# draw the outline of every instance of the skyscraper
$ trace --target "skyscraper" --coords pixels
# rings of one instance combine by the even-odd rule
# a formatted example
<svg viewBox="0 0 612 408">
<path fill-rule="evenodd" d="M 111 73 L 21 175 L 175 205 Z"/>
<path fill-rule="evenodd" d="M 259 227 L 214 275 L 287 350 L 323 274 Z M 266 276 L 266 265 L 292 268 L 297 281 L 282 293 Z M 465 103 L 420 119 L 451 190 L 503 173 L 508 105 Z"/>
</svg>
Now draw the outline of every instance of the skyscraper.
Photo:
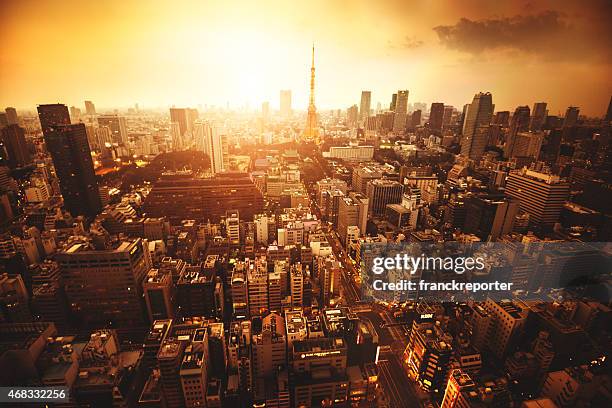
<svg viewBox="0 0 612 408">
<path fill-rule="evenodd" d="M 577 107 L 571 106 L 567 108 L 564 119 L 563 124 L 563 128 L 574 126 L 577 122 L 579 114 L 579 108 Z"/>
<path fill-rule="evenodd" d="M 442 128 L 444 112 L 444 103 L 432 103 L 431 106 L 429 118 L 429 128 L 433 131 L 441 132 Z"/>
<path fill-rule="evenodd" d="M 37 107 L 40 122 L 43 134 L 46 136 L 50 131 L 53 126 L 60 125 L 67 125 L 71 123 L 68 108 L 66 105 L 60 104 L 44 104 Z"/>
<path fill-rule="evenodd" d="M 100 212 L 101 206 L 97 182 L 95 177 L 90 149 L 84 124 L 76 124 L 72 125 L 61 125 L 52 127 L 45 135 L 45 141 L 47 148 L 51 155 L 59 181 L 65 208 L 73 215 L 79 215 L 94 216 Z M 41 116 L 41 124 L 43 120 Z"/>
<path fill-rule="evenodd" d="M 529 130 L 533 132 L 540 131 L 546 120 L 547 112 L 547 102 L 536 102 L 534 104 L 531 118 L 529 126 Z"/>
<path fill-rule="evenodd" d="M 507 196 L 515 198 L 520 201 L 520 211 L 529 214 L 529 219 L 530 223 L 547 227 L 554 225 L 558 220 L 563 206 L 569 197 L 570 187 L 569 183 L 562 180 L 557 176 L 545 174 L 525 169 L 519 171 L 510 173 L 507 180 L 505 192 Z"/>
<path fill-rule="evenodd" d="M 395 110 L 396 105 L 397 101 L 397 93 L 393 93 L 395 94 L 392 94 L 392 99 L 391 101 L 389 110 L 394 112 Z"/>
<path fill-rule="evenodd" d="M 529 126 L 530 118 L 530 110 L 528 106 L 518 106 L 515 111 L 511 119 L 509 128 L 507 141 L 504 150 L 504 155 L 507 159 L 514 156 L 514 148 L 516 140 L 517 134 L 521 132 L 526 132 Z"/>
<path fill-rule="evenodd" d="M 377 179 L 367 183 L 367 195 L 370 213 L 375 216 L 383 216 L 387 205 L 390 204 L 397 204 L 401 203 L 404 186 L 397 181 L 386 179 Z"/>
<path fill-rule="evenodd" d="M 463 128 L 463 136 L 461 144 L 461 154 L 472 159 L 477 159 L 483 154 L 487 141 L 488 127 L 490 124 L 493 113 L 492 94 L 488 93 L 479 93 L 474 96 L 472 103 L 468 106 Z"/>
<path fill-rule="evenodd" d="M 84 101 L 86 113 L 88 115 L 95 115 L 96 113 L 95 106 L 93 102 L 88 100 Z"/>
<path fill-rule="evenodd" d="M 115 115 L 102 115 L 97 118 L 98 123 L 100 127 L 106 126 L 111 130 L 112 138 L 113 143 L 119 143 L 126 144 L 128 141 L 127 131 L 126 118 L 121 116 Z"/>
<path fill-rule="evenodd" d="M 361 95 L 360 108 L 359 114 L 361 122 L 362 121 L 363 121 L 368 117 L 370 116 L 371 96 L 371 91 L 362 91 Z"/>
<path fill-rule="evenodd" d="M 181 136 L 185 136 L 186 132 L 192 132 L 194 123 L 198 116 L 197 110 L 190 108 L 170 108 L 170 121 L 179 124 Z"/>
<path fill-rule="evenodd" d="M 612 98 L 611 96 L 607 111 L 605 118 L 606 121 L 612 121 Z"/>
<path fill-rule="evenodd" d="M 292 110 L 292 97 L 291 90 L 281 90 L 280 93 L 280 115 L 285 118 L 287 118 L 291 116 Z"/>
<path fill-rule="evenodd" d="M 19 121 L 16 109 L 13 107 L 8 107 L 5 109 L 8 125 L 14 124 L 18 124 Z"/>
<path fill-rule="evenodd" d="M 4 145 L 7 155 L 7 163 L 9 168 L 23 167 L 27 165 L 31 162 L 30 154 L 26 143 L 25 134 L 25 130 L 16 124 L 11 124 L 3 129 L 2 128 L 0 140 Z M 1 150 L 0 155 L 2 155 Z"/>
<path fill-rule="evenodd" d="M 312 140 L 314 139 L 318 139 L 318 127 L 314 93 L 315 91 L 315 76 L 314 53 L 314 46 L 313 44 L 312 51 L 311 75 L 310 82 L 310 96 L 307 116 L 306 125 L 303 134 L 304 138 Z"/>
<path fill-rule="evenodd" d="M 226 137 L 218 128 L 209 122 L 205 121 L 195 125 L 196 131 L 196 143 L 200 143 L 200 138 L 204 146 L 203 151 L 209 156 L 211 167 L 211 172 L 215 174 L 226 170 L 228 158 L 226 154 L 226 143 L 227 145 Z"/>
<path fill-rule="evenodd" d="M 403 135 L 406 127 L 407 109 L 409 90 L 400 90 L 397 94 L 397 98 L 395 106 L 395 114 L 393 124 L 393 131 L 396 136 Z"/>
</svg>

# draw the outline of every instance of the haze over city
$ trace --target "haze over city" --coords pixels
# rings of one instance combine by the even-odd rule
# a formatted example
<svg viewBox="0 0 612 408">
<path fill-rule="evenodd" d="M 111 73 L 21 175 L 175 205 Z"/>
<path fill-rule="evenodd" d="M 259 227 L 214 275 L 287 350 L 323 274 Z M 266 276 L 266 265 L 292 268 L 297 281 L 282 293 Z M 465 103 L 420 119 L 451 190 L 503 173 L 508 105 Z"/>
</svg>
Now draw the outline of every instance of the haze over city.
<svg viewBox="0 0 612 408">
<path fill-rule="evenodd" d="M 296 109 L 307 109 L 309 55 L 306 51 L 314 41 L 317 48 L 318 87 L 317 100 L 320 109 L 349 107 L 359 96 L 355 89 L 372 89 L 373 107 L 378 102 L 388 105 L 388 96 L 397 89 L 410 88 L 410 101 L 432 102 L 442 100 L 457 107 L 469 102 L 475 91 L 489 91 L 496 95 L 497 110 L 511 110 L 516 106 L 546 99 L 551 113 L 562 113 L 567 106 L 580 106 L 583 115 L 602 116 L 612 89 L 610 50 L 607 43 L 611 13 L 607 1 L 576 1 L 506 2 L 475 1 L 453 2 L 403 1 L 309 2 L 298 5 L 282 1 L 240 2 L 155 1 L 111 2 L 43 1 L 2 2 L 4 20 L 0 30 L 5 49 L 0 58 L 0 104 L 32 109 L 37 103 L 63 101 L 70 104 L 92 98 L 101 107 L 127 106 L 137 102 L 144 107 L 166 107 L 170 105 L 256 106 L 268 99 L 276 109 L 279 89 L 292 89 Z"/>
</svg>

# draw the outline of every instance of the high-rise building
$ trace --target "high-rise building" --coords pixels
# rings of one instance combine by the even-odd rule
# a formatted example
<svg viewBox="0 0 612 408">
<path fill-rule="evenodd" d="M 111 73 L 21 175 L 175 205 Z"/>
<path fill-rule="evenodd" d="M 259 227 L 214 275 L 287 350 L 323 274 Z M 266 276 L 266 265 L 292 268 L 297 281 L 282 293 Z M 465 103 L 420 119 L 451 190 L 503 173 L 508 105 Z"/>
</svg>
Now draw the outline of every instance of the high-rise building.
<svg viewBox="0 0 612 408">
<path fill-rule="evenodd" d="M 81 110 L 78 108 L 74 106 L 71 106 L 69 111 L 70 111 L 71 120 L 76 123 L 80 120 L 81 114 Z"/>
<path fill-rule="evenodd" d="M 25 137 L 25 130 L 16 124 L 10 124 L 1 130 L 0 142 L 3 144 L 7 154 L 6 161 L 9 168 L 23 167 L 31 163 L 31 159 Z M 4 155 L 0 149 L 0 156 Z"/>
<path fill-rule="evenodd" d="M 461 154 L 471 159 L 479 159 L 482 155 L 486 146 L 488 133 L 488 128 L 490 124 L 493 112 L 492 96 L 491 93 L 479 93 L 474 96 L 472 103 L 469 105 L 463 127 L 463 137 L 461 143 Z"/>
<path fill-rule="evenodd" d="M 430 321 L 417 322 L 416 319 L 413 323 L 407 346 L 404 352 L 404 361 L 409 375 L 412 380 L 417 382 L 424 391 L 442 390 L 450 366 L 449 362 L 453 352 L 452 345 L 452 337 L 448 334 L 438 325 L 434 322 Z"/>
<path fill-rule="evenodd" d="M 562 127 L 565 128 L 574 126 L 577 122 L 579 114 L 579 109 L 580 108 L 571 106 L 567 108 L 564 118 Z"/>
<path fill-rule="evenodd" d="M 368 214 L 368 198 L 359 193 L 351 193 L 349 197 L 342 197 L 339 199 L 338 210 L 338 232 L 343 243 L 346 242 L 347 230 L 351 226 L 357 226 L 359 229 L 361 234 L 365 234 Z"/>
<path fill-rule="evenodd" d="M 265 257 L 257 258 L 257 259 L 249 264 L 249 268 L 247 272 L 248 292 L 248 303 L 249 313 L 251 317 L 256 316 L 261 316 L 269 309 L 268 292 L 268 279 L 267 262 Z"/>
<path fill-rule="evenodd" d="M 612 98 L 611 96 L 610 100 L 605 117 L 605 120 L 608 121 L 612 121 Z"/>
<path fill-rule="evenodd" d="M 291 116 L 292 112 L 292 97 L 291 90 L 280 90 L 280 114 L 283 118 L 287 118 Z"/>
<path fill-rule="evenodd" d="M 318 123 L 315 102 L 315 75 L 314 52 L 314 44 L 312 50 L 311 76 L 310 79 L 310 94 L 307 117 L 305 128 L 303 133 L 303 137 L 307 140 L 314 140 L 318 139 L 319 135 Z"/>
<path fill-rule="evenodd" d="M 510 173 L 507 179 L 505 192 L 507 196 L 518 199 L 520 203 L 520 208 L 521 212 L 529 213 L 530 217 L 530 223 L 548 227 L 552 226 L 558 221 L 561 210 L 569 196 L 570 187 L 569 183 L 560 179 L 559 176 L 550 175 L 529 170 L 524 169 Z"/>
<path fill-rule="evenodd" d="M 516 141 L 516 137 L 518 133 L 527 131 L 529 127 L 530 115 L 530 110 L 528 106 L 520 106 L 516 108 L 516 109 L 510 121 L 510 125 L 508 133 L 508 136 L 504 150 L 504 155 L 506 158 L 515 157 L 516 155 L 514 149 Z"/>
<path fill-rule="evenodd" d="M 347 125 L 352 127 L 353 126 L 357 125 L 359 114 L 357 105 L 353 105 L 347 109 L 347 116 L 346 121 L 347 119 Z"/>
<path fill-rule="evenodd" d="M 395 94 L 392 94 L 392 99 L 390 103 L 390 107 L 389 110 L 393 112 L 395 111 L 395 109 L 397 101 L 397 93 L 393 93 Z"/>
<path fill-rule="evenodd" d="M 348 398 L 349 380 L 347 373 L 348 348 L 347 343 L 343 338 L 322 338 L 311 338 L 294 342 L 291 351 L 292 371 L 294 375 L 294 406 L 314 407 L 333 406 L 335 400 L 338 405 L 343 405 Z"/>
<path fill-rule="evenodd" d="M 37 107 L 40 122 L 43 135 L 47 135 L 53 126 L 60 125 L 67 125 L 71 123 L 68 108 L 66 105 L 60 104 L 44 104 Z"/>
<path fill-rule="evenodd" d="M 471 402 L 479 403 L 480 394 L 476 385 L 469 375 L 460 369 L 455 369 L 450 373 L 441 405 L 441 408 L 454 408 L 469 407 L 473 406 Z"/>
<path fill-rule="evenodd" d="M 379 180 L 374 180 L 368 183 L 366 196 L 367 195 L 370 213 L 375 216 L 384 216 L 387 204 L 397 204 L 401 203 L 404 189 L 403 185 L 396 181 L 387 179 L 377 179 Z"/>
<path fill-rule="evenodd" d="M 269 103 L 268 101 L 264 101 L 261 106 L 262 116 L 263 120 L 266 121 L 269 119 L 270 108 Z"/>
<path fill-rule="evenodd" d="M 96 115 L 96 111 L 94 103 L 91 101 L 87 100 L 84 102 L 85 106 L 86 114 L 89 115 Z"/>
<path fill-rule="evenodd" d="M 171 273 L 166 270 L 152 269 L 148 271 L 143 283 L 143 291 L 149 319 L 152 322 L 161 319 L 169 319 L 174 318 L 174 307 L 173 300 L 175 288 Z"/>
<path fill-rule="evenodd" d="M 370 116 L 371 102 L 371 91 L 362 91 L 361 95 L 360 106 L 359 114 L 360 118 L 360 121 L 364 121 L 366 118 Z"/>
<path fill-rule="evenodd" d="M 19 120 L 16 109 L 13 107 L 7 107 L 5 110 L 8 125 L 17 125 L 19 122 Z"/>
<path fill-rule="evenodd" d="M 222 172 L 226 169 L 229 157 L 227 157 L 227 136 L 220 131 L 223 131 L 216 126 L 206 121 L 205 122 L 196 124 L 196 139 L 202 138 L 203 150 L 208 156 L 210 160 L 211 172 L 215 174 Z"/>
<path fill-rule="evenodd" d="M 444 103 L 432 103 L 431 106 L 429 118 L 429 126 L 430 130 L 439 132 L 442 130 L 444 111 Z"/>
<path fill-rule="evenodd" d="M 487 346 L 498 359 L 504 359 L 512 348 L 520 343 L 521 337 L 524 333 L 528 312 L 527 310 L 508 300 L 504 300 L 499 302 L 489 299 L 487 299 L 484 305 L 486 312 L 492 317 L 493 321 L 488 334 L 488 341 Z"/>
<path fill-rule="evenodd" d="M 58 177 L 65 208 L 73 215 L 79 215 L 94 216 L 100 212 L 101 208 L 98 187 L 94 172 L 92 159 L 86 133 L 85 124 L 78 124 L 49 127 L 45 136 L 45 142 L 53 160 L 55 171 Z M 44 121 L 41 116 L 41 123 Z"/>
<path fill-rule="evenodd" d="M 469 197 L 465 199 L 465 205 L 466 215 L 464 229 L 466 233 L 472 233 L 478 236 L 484 241 L 490 240 L 494 241 L 501 236 L 512 232 L 515 218 L 519 210 L 519 204 L 518 200 L 511 200 L 505 199 L 503 197 Z"/>
<path fill-rule="evenodd" d="M 414 129 L 420 126 L 421 124 L 422 111 L 421 110 L 417 110 L 413 112 L 411 116 L 411 128 Z"/>
<path fill-rule="evenodd" d="M 406 127 L 407 111 L 408 100 L 409 90 L 398 90 L 397 97 L 394 112 L 393 131 L 395 135 L 403 135 Z"/>
<path fill-rule="evenodd" d="M 192 126 L 192 123 L 190 123 L 190 117 L 189 108 L 170 108 L 170 122 L 179 124 L 179 127 L 181 136 L 184 136 L 186 132 L 191 130 Z"/>
<path fill-rule="evenodd" d="M 285 320 L 277 313 L 271 313 L 262 320 L 262 332 L 253 336 L 252 347 L 253 378 L 269 380 L 274 378 L 279 370 L 286 368 L 287 354 L 285 331 Z M 257 383 L 255 389 L 255 394 L 256 398 L 261 398 L 265 392 L 265 384 Z"/>
<path fill-rule="evenodd" d="M 507 127 L 509 124 L 510 116 L 510 112 L 508 111 L 499 111 L 497 112 L 496 112 L 493 120 L 493 124 L 499 125 L 503 127 Z"/>
<path fill-rule="evenodd" d="M 547 102 L 536 102 L 534 104 L 532 114 L 529 125 L 529 131 L 536 132 L 541 130 L 546 120 L 547 112 Z"/>
<path fill-rule="evenodd" d="M 98 125 L 101 127 L 108 127 L 111 132 L 112 142 L 115 143 L 127 144 L 128 140 L 128 134 L 127 129 L 126 118 L 122 116 L 114 115 L 102 115 L 97 117 Z"/>
<path fill-rule="evenodd" d="M 95 249 L 87 242 L 76 242 L 57 252 L 55 258 L 59 265 L 72 313 L 83 327 L 105 327 L 110 324 L 119 329 L 126 330 L 144 327 L 146 316 L 142 296 L 142 282 L 151 265 L 141 238 L 129 241 L 121 241 L 106 249 Z"/>
</svg>

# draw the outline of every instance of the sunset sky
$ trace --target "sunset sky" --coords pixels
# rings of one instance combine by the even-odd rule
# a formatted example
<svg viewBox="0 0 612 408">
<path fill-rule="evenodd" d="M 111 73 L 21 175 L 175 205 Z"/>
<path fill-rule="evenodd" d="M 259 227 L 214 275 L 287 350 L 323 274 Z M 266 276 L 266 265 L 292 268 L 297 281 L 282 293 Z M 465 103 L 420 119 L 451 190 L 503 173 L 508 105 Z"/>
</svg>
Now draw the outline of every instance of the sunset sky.
<svg viewBox="0 0 612 408">
<path fill-rule="evenodd" d="M 33 110 L 36 104 L 58 102 L 82 107 L 84 99 L 91 99 L 99 107 L 120 107 L 138 103 L 143 107 L 215 105 L 257 106 L 265 99 L 278 108 L 279 89 L 292 89 L 295 109 L 306 109 L 312 42 L 316 48 L 317 87 L 316 100 L 318 108 L 345 108 L 359 102 L 361 89 L 372 90 L 373 109 L 378 101 L 388 106 L 392 93 L 401 88 L 410 90 L 409 102 L 444 102 L 461 108 L 477 91 L 491 91 L 497 110 L 512 110 L 517 106 L 546 100 L 551 114 L 562 112 L 569 105 L 579 106 L 584 114 L 602 116 L 612 95 L 612 58 L 609 22 L 612 18 L 610 1 L 494 1 L 474 0 L 452 1 L 411 0 L 371 1 L 276 1 L 74 1 L 22 0 L 1 2 L 0 34 L 4 46 L 0 58 L 0 105 Z"/>
</svg>

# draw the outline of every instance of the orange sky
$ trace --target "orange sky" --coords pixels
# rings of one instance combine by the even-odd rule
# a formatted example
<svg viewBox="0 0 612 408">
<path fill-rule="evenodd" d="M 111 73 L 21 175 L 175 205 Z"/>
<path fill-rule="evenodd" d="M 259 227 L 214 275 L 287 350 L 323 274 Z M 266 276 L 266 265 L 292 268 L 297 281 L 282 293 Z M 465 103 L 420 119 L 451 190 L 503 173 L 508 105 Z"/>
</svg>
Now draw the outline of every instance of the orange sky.
<svg viewBox="0 0 612 408">
<path fill-rule="evenodd" d="M 552 115 L 564 110 L 569 105 L 578 105 L 586 115 L 603 115 L 612 93 L 610 38 L 607 23 L 612 17 L 609 2 L 598 0 L 584 2 L 562 1 L 521 2 L 400 0 L 382 1 L 312 1 L 304 2 L 276 1 L 72 1 L 22 0 L 2 3 L 0 31 L 4 49 L 0 56 L 0 105 L 31 109 L 38 103 L 60 102 L 81 107 L 84 99 L 92 99 L 98 107 L 127 106 L 137 102 L 144 107 L 209 104 L 240 106 L 245 103 L 256 106 L 266 99 L 277 108 L 279 89 L 289 88 L 294 92 L 294 109 L 306 109 L 311 45 L 314 40 L 317 50 L 317 107 L 321 108 L 345 108 L 358 102 L 361 89 L 372 90 L 373 108 L 379 101 L 388 106 L 391 94 L 398 89 L 410 89 L 409 102 L 444 102 L 461 108 L 478 91 L 492 91 L 497 110 L 513 109 L 518 105 L 547 101 Z"/>
</svg>

